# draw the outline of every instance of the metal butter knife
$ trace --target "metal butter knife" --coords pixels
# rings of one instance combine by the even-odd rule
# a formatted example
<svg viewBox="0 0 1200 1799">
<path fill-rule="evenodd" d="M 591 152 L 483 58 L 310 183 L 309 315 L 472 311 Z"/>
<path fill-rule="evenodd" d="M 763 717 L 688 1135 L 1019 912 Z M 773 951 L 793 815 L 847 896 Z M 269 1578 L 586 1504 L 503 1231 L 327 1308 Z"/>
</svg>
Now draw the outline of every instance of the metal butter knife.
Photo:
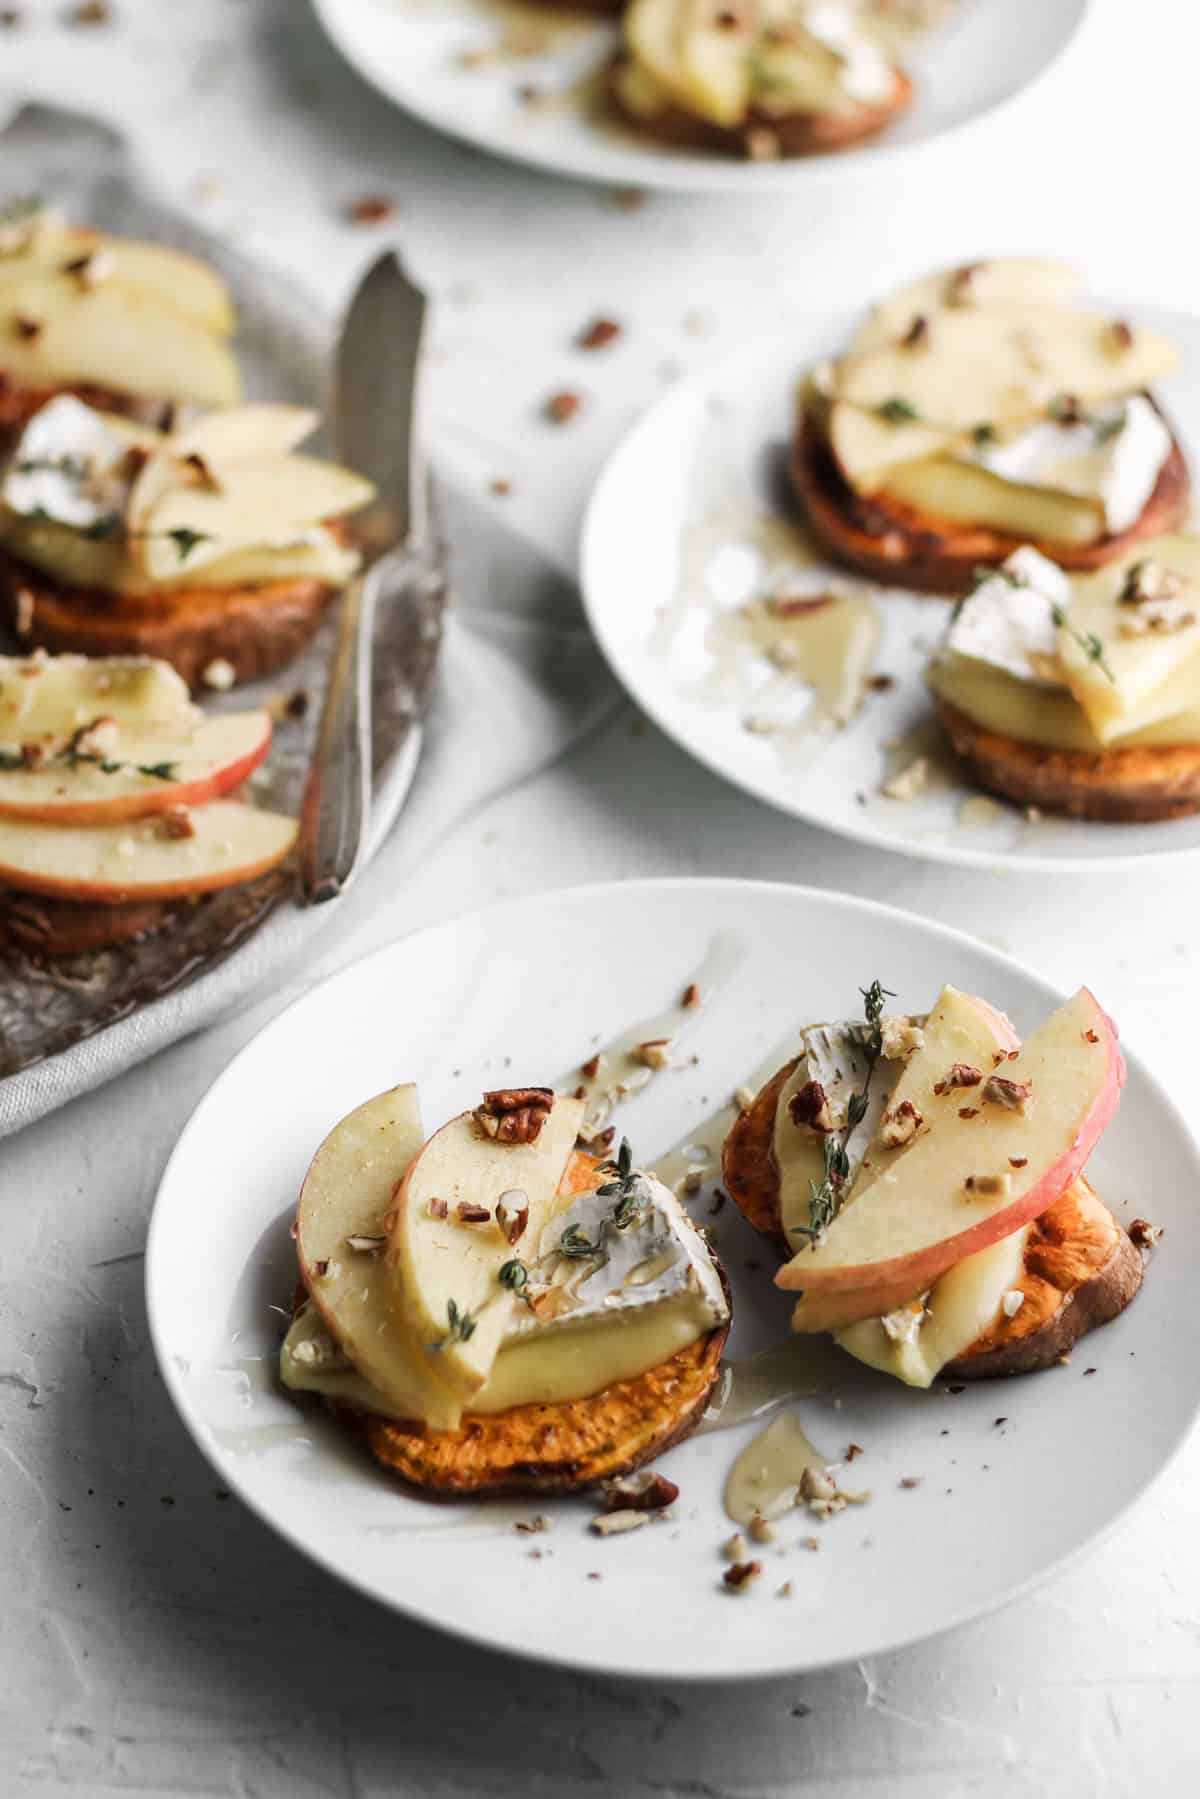
<svg viewBox="0 0 1200 1799">
<path fill-rule="evenodd" d="M 431 577 L 436 553 L 430 535 L 427 477 L 417 438 L 417 385 L 427 304 L 424 294 L 409 280 L 396 254 L 389 250 L 376 261 L 361 280 L 344 321 L 337 344 L 331 422 L 337 458 L 375 483 L 375 500 L 353 519 L 354 539 L 363 556 L 362 568 L 342 596 L 338 638 L 317 742 L 301 808 L 300 858 L 302 898 L 308 905 L 334 898 L 348 886 L 362 853 L 370 818 L 372 770 L 372 668 L 377 606 L 398 604 Z"/>
</svg>

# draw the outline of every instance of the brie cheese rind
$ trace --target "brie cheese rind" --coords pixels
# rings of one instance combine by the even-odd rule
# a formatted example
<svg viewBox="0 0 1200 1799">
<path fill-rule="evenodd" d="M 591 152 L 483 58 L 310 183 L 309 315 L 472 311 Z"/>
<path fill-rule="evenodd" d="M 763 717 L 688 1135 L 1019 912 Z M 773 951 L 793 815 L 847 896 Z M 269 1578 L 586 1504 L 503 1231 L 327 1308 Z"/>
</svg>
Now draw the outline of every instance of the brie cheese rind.
<svg viewBox="0 0 1200 1799">
<path fill-rule="evenodd" d="M 519 1300 L 509 1314 L 501 1345 L 485 1384 L 462 1410 L 489 1416 L 513 1406 L 583 1399 L 619 1381 L 636 1377 L 729 1320 L 729 1307 L 721 1279 L 707 1245 L 672 1192 L 651 1175 L 635 1174 L 629 1223 L 618 1227 L 613 1197 L 593 1190 L 577 1195 L 545 1224 Z M 410 1419 L 423 1408 L 419 1391 L 387 1392 L 363 1374 L 337 1339 L 326 1294 L 322 1294 L 325 1319 L 310 1302 L 299 1309 L 284 1340 L 279 1367 L 284 1384 L 387 1417 Z M 377 1332 L 395 1329 L 396 1311 L 385 1281 L 354 1282 L 359 1311 L 378 1310 Z M 562 1251 L 564 1232 L 570 1243 L 595 1246 L 590 1253 Z M 440 1429 L 450 1422 L 441 1410 L 427 1421 Z M 372 1334 L 359 1317 L 355 1335 L 369 1342 Z M 432 1396 L 439 1408 L 445 1399 L 441 1393 Z"/>
<path fill-rule="evenodd" d="M 1074 306 L 1075 276 L 1057 263 L 1001 258 L 927 276 L 877 304 L 833 369 L 826 409 L 819 422 L 846 482 L 865 496 L 878 493 L 954 524 L 984 526 L 1018 537 L 1078 547 L 1132 528 L 1146 508 L 1173 449 L 1170 431 L 1144 391 L 1177 367 L 1177 348 L 1160 334 Z"/>
<path fill-rule="evenodd" d="M 1092 575 L 1070 578 L 1029 546 L 1021 547 L 1001 568 L 985 576 L 955 610 L 927 676 L 934 693 L 987 729 L 1050 748 L 1089 750 L 1200 741 L 1200 537 L 1176 534 L 1140 544 L 1137 552 Z"/>
<path fill-rule="evenodd" d="M 133 595 L 206 586 L 233 586 L 296 577 L 342 582 L 357 568 L 357 554 L 340 543 L 328 522 L 360 508 L 373 496 L 372 484 L 335 464 L 295 453 L 292 445 L 311 432 L 317 418 L 306 408 L 258 405 L 213 414 L 174 437 L 130 424 L 61 395 L 30 418 L 0 475 L 0 545 L 62 584 Z"/>
</svg>

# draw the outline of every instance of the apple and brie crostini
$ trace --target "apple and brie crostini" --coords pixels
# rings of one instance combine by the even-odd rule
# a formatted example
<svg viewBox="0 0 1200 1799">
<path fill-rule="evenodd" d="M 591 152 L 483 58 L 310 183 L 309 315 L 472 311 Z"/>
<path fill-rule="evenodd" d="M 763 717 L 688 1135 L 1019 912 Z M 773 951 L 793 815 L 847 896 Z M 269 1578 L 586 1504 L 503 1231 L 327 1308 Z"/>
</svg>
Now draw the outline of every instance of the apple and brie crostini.
<svg viewBox="0 0 1200 1799">
<path fill-rule="evenodd" d="M 188 683 L 226 686 L 272 672 L 290 660 L 310 638 L 330 597 L 353 575 L 360 558 L 343 540 L 342 520 L 372 498 L 372 484 L 336 464 L 295 452 L 319 422 L 311 409 L 279 404 L 248 404 L 211 413 L 170 434 L 89 407 L 71 395 L 52 399 L 28 420 L 0 472 L 0 593 L 18 636 L 29 645 L 96 655 L 152 655 L 169 661 Z"/>
<path fill-rule="evenodd" d="M 303 1182 L 294 1229 L 303 1294 L 281 1352 L 281 1379 L 290 1388 L 320 1395 L 359 1432 L 378 1461 L 430 1497 L 528 1492 L 575 1492 L 638 1468 L 687 1435 L 701 1416 L 715 1381 L 731 1312 L 722 1268 L 668 1187 L 632 1166 L 626 1145 L 616 1163 L 601 1163 L 576 1148 L 584 1103 L 542 1088 L 496 1090 L 425 1140 L 416 1088 L 409 1084 L 372 1098 L 345 1117 L 323 1142 Z"/>
<path fill-rule="evenodd" d="M 801 1333 L 830 1332 L 848 1353 L 912 1386 L 927 1387 L 939 1376 L 960 1380 L 1033 1371 L 1059 1361 L 1082 1335 L 1119 1314 L 1139 1290 L 1143 1269 L 1141 1250 L 1157 1233 L 1141 1219 L 1125 1232 L 1084 1177 L 1084 1166 L 1118 1102 L 1125 1071 L 1114 1027 L 1087 989 L 1080 990 L 1022 1044 L 1008 1019 L 986 1001 L 946 986 L 927 1017 L 885 1016 L 879 984 L 865 991 L 865 1018 L 803 1029 L 797 1057 L 780 1069 L 736 1120 L 725 1145 L 723 1173 L 728 1190 L 751 1224 L 774 1240 L 784 1259 L 775 1283 L 797 1295 L 792 1328 Z"/>
<path fill-rule="evenodd" d="M 228 342 L 237 320 L 226 283 L 202 261 L 178 250 L 73 226 L 35 198 L 0 203 L 0 431 L 21 424 L 55 395 L 67 391 L 104 409 L 158 423 L 174 406 L 229 406 L 241 397 L 240 373 Z"/>
<path fill-rule="evenodd" d="M 1151 389 L 1178 366 L 1178 349 L 1157 330 L 1080 304 L 1073 271 L 1052 262 L 999 258 L 920 279 L 875 306 L 843 355 L 812 370 L 802 381 L 792 459 L 793 482 L 814 533 L 839 561 L 877 580 L 955 596 L 969 589 L 976 567 L 999 563 L 1024 543 L 1063 567 L 1086 572 L 1115 561 L 1140 540 L 1174 530 L 1187 514 L 1190 491 L 1187 461 Z"/>
<path fill-rule="evenodd" d="M 910 104 L 913 86 L 877 29 L 881 7 L 861 0 L 631 0 L 623 21 L 623 47 L 610 72 L 610 91 L 623 116 L 645 134 L 675 145 L 715 149 L 761 161 L 838 150 L 877 134 Z"/>
<path fill-rule="evenodd" d="M 191 701 L 186 685 L 169 665 L 147 659 L 52 656 L 40 651 L 28 658 L 0 657 L 0 946 L 42 956 L 69 955 L 117 945 L 166 923 L 170 904 L 251 880 L 280 864 L 293 848 L 298 830 L 293 820 L 238 800 L 233 793 L 267 755 L 272 733 L 271 715 L 260 710 L 206 717 Z"/>
<path fill-rule="evenodd" d="M 1149 540 L 1096 574 L 1070 577 L 1029 546 L 1017 551 L 995 570 L 983 570 L 974 588 L 957 606 L 926 674 L 942 725 L 975 782 L 989 791 L 1026 806 L 1090 819 L 1143 822 L 1180 816 L 1200 810 L 1200 536 L 1178 534 Z"/>
</svg>

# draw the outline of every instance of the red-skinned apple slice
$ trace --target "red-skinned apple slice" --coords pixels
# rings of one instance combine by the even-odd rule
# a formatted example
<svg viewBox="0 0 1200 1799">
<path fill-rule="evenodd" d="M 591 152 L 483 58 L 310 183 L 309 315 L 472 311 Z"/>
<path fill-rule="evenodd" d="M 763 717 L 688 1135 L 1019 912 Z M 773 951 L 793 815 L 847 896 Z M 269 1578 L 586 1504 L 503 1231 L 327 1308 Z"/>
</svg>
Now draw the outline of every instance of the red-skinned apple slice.
<svg viewBox="0 0 1200 1799">
<path fill-rule="evenodd" d="M 1125 1071 L 1114 1027 L 1088 989 L 1080 989 L 998 1072 L 1009 1082 L 1032 1085 L 1026 1111 L 987 1097 L 988 1070 L 979 1085 L 960 1089 L 962 1103 L 861 1188 L 818 1243 L 802 1250 L 776 1274 L 777 1285 L 813 1295 L 843 1294 L 859 1318 L 873 1316 L 881 1289 L 921 1292 L 949 1267 L 1014 1231 L 1043 1212 L 1082 1169 L 1118 1102 Z"/>
<path fill-rule="evenodd" d="M 294 846 L 298 827 L 292 819 L 234 801 L 216 800 L 188 814 L 192 835 L 171 835 L 170 821 L 159 817 L 98 826 L 59 826 L 0 819 L 0 886 L 81 902 L 105 904 L 184 898 L 247 881 L 282 863 Z"/>
<path fill-rule="evenodd" d="M 120 732 L 101 761 L 77 761 L 73 766 L 50 759 L 42 766 L 11 770 L 0 766 L 0 817 L 58 825 L 108 824 L 162 813 L 180 806 L 197 806 L 225 794 L 244 780 L 265 757 L 273 734 L 270 714 L 261 711 L 219 715 L 201 720 L 191 731 Z M 170 768 L 170 777 L 145 771 Z"/>
<path fill-rule="evenodd" d="M 471 1113 L 459 1114 L 433 1135 L 413 1161 L 399 1189 L 386 1254 L 395 1299 L 438 1376 L 465 1400 L 485 1384 L 509 1323 L 515 1299 L 514 1291 L 498 1282 L 499 1267 L 522 1252 L 507 1241 L 492 1213 L 503 1192 L 519 1189 L 529 1208 L 521 1242 L 527 1253 L 536 1255 L 543 1225 L 553 1215 L 583 1116 L 582 1101 L 558 1095 L 533 1142 L 506 1144 L 483 1134 Z M 483 1208 L 486 1217 L 478 1223 L 463 1222 L 457 1210 L 461 1204 Z M 467 1320 L 467 1330 L 455 1329 L 455 1318 Z"/>
</svg>

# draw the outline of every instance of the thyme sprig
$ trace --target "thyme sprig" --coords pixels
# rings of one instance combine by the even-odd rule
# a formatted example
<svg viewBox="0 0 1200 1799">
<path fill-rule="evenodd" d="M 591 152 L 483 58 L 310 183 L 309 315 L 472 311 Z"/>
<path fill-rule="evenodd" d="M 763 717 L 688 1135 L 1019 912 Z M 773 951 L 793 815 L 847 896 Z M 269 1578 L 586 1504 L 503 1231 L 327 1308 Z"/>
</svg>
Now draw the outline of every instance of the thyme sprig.
<svg viewBox="0 0 1200 1799">
<path fill-rule="evenodd" d="M 466 1343 L 474 1333 L 476 1326 L 476 1320 L 470 1312 L 460 1308 L 454 1298 L 448 1298 L 447 1303 L 448 1331 L 443 1337 L 428 1347 L 438 1353 L 456 1341 Z"/>
<path fill-rule="evenodd" d="M 847 1107 L 847 1121 L 842 1130 L 826 1135 L 823 1146 L 824 1171 L 821 1182 L 810 1181 L 809 1225 L 792 1227 L 793 1231 L 808 1238 L 814 1249 L 836 1217 L 843 1201 L 850 1171 L 847 1143 L 850 1134 L 866 1114 L 874 1069 L 882 1053 L 882 1021 L 885 1000 L 896 996 L 876 979 L 865 989 L 859 989 L 864 1002 L 865 1032 L 862 1040 L 867 1062 L 866 1072 L 862 1087 L 851 1094 Z"/>
<path fill-rule="evenodd" d="M 1051 613 L 1055 627 L 1066 630 L 1090 661 L 1096 665 L 1112 684 L 1116 685 L 1116 677 L 1106 658 L 1103 640 L 1095 632 L 1083 632 L 1069 623 L 1064 607 L 1052 602 Z"/>
<path fill-rule="evenodd" d="M 887 422 L 895 425 L 919 421 L 920 415 L 918 409 L 908 400 L 901 396 L 891 396 L 877 406 L 878 415 Z"/>
<path fill-rule="evenodd" d="M 614 1174 L 616 1178 L 600 1186 L 597 1190 L 598 1196 L 615 1198 L 614 1223 L 618 1230 L 625 1230 L 639 1215 L 645 1202 L 640 1173 L 634 1172 L 632 1152 L 628 1139 L 622 1139 L 616 1161 L 601 1163 L 601 1172 Z"/>
<path fill-rule="evenodd" d="M 596 1254 L 598 1250 L 598 1244 L 589 1239 L 578 1224 L 571 1224 L 563 1232 L 560 1238 L 559 1249 L 562 1254 L 570 1258 L 581 1259 Z"/>
<path fill-rule="evenodd" d="M 529 1273 L 526 1265 L 520 1258 L 512 1258 L 501 1265 L 498 1271 L 498 1279 L 503 1286 L 515 1292 L 520 1292 L 528 1285 Z"/>
</svg>

